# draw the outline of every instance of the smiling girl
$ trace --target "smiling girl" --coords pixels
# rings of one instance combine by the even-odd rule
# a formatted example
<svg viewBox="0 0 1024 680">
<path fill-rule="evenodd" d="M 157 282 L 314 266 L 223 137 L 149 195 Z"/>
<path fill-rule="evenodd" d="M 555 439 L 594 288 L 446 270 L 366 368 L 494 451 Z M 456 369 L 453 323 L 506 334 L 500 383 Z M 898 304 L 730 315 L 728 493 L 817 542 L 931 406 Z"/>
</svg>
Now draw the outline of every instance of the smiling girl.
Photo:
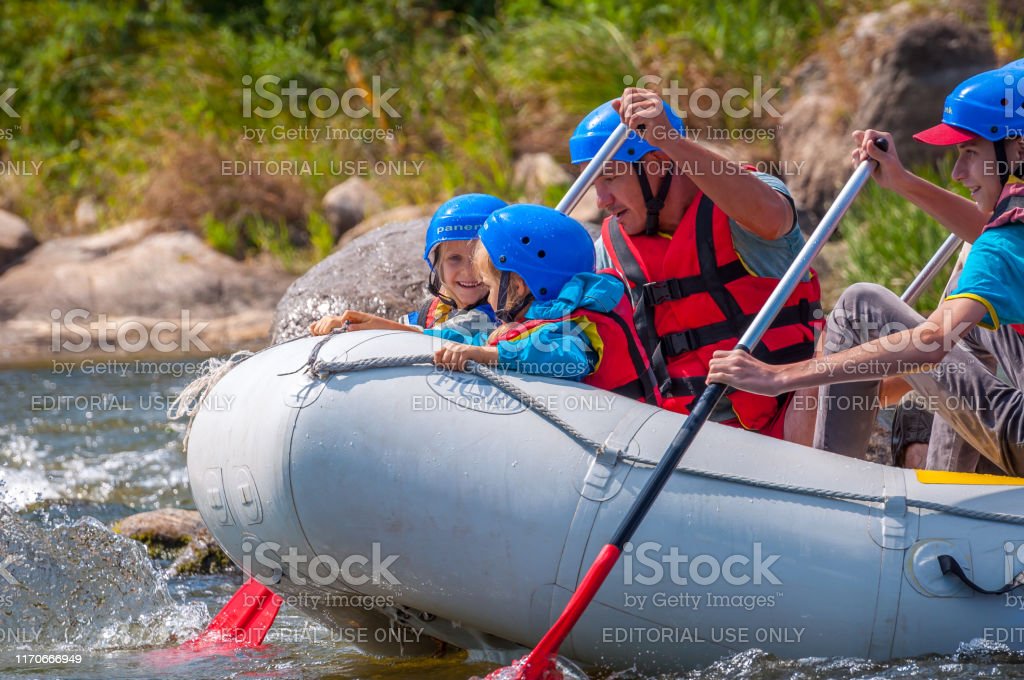
<svg viewBox="0 0 1024 680">
<path fill-rule="evenodd" d="M 341 315 L 324 317 L 310 325 L 311 335 L 324 335 L 338 328 L 351 330 L 431 328 L 450 328 L 471 332 L 489 331 L 495 324 L 495 315 L 487 301 L 488 290 L 473 266 L 472 255 L 478 231 L 490 215 L 507 204 L 499 198 L 484 194 L 466 194 L 451 199 L 440 206 L 433 216 L 428 226 L 423 257 L 431 270 L 427 286 L 431 295 L 418 310 L 405 315 L 397 322 L 356 310 L 348 310 Z"/>
</svg>

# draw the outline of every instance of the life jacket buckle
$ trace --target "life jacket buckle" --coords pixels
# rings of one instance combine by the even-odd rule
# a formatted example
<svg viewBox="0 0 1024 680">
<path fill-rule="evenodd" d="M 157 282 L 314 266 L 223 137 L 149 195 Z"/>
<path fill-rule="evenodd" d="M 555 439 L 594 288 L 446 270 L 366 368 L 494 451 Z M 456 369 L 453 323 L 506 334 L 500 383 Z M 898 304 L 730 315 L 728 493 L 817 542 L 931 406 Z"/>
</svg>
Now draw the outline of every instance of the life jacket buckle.
<svg viewBox="0 0 1024 680">
<path fill-rule="evenodd" d="M 669 356 L 675 356 L 695 350 L 701 346 L 701 342 L 697 332 L 693 329 L 687 329 L 687 330 L 671 333 L 662 337 L 662 341 L 665 345 L 668 352 Z"/>
<path fill-rule="evenodd" d="M 643 286 L 643 296 L 646 303 L 653 305 L 657 305 L 674 300 L 679 299 L 683 296 L 676 279 L 667 279 L 669 280 L 659 281 L 648 283 Z"/>
</svg>

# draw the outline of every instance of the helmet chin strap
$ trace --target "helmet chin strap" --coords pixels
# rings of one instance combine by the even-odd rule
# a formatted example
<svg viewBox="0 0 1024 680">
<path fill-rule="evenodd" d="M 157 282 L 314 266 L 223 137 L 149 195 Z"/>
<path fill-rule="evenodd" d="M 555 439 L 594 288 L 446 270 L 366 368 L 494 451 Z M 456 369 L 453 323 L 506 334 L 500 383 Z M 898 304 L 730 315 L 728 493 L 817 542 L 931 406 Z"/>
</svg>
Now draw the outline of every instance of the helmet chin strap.
<svg viewBox="0 0 1024 680">
<path fill-rule="evenodd" d="M 459 304 L 454 298 L 446 295 L 441 291 L 441 284 L 440 277 L 435 268 L 431 273 L 428 282 L 428 291 L 433 295 L 437 297 L 444 303 L 453 309 L 459 309 Z"/>
<path fill-rule="evenodd" d="M 660 212 L 664 206 L 672 180 L 672 171 L 670 170 L 663 176 L 657 196 L 654 195 L 641 161 L 633 161 L 633 165 L 636 171 L 645 203 L 646 212 L 645 235 L 652 236 L 658 232 L 660 224 Z"/>
<path fill-rule="evenodd" d="M 506 323 L 511 323 L 515 321 L 517 316 L 534 300 L 533 294 L 528 294 L 519 302 L 513 307 L 509 309 L 505 309 L 507 303 L 510 284 L 510 273 L 506 271 L 502 271 L 499 279 L 498 298 L 497 309 L 494 310 L 495 314 L 499 321 Z"/>
</svg>

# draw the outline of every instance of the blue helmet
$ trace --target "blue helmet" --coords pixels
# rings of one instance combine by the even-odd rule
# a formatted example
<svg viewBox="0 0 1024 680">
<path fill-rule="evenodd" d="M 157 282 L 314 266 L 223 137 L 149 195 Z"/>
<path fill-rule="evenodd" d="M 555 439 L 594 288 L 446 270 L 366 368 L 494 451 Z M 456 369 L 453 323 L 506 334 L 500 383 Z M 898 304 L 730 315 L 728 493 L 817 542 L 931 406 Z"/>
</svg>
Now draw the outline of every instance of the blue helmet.
<svg viewBox="0 0 1024 680">
<path fill-rule="evenodd" d="M 612 108 L 612 100 L 601 105 L 588 114 L 577 126 L 569 142 L 571 162 L 577 164 L 592 160 L 600 148 L 621 122 L 621 115 Z M 640 137 L 635 131 L 630 131 L 627 139 L 613 156 L 614 160 L 627 162 L 636 161 L 649 152 L 658 150 L 657 146 Z M 683 136 L 687 135 L 685 125 L 680 117 L 666 104 L 665 109 L 673 128 Z"/>
<path fill-rule="evenodd" d="M 579 222 L 553 209 L 539 205 L 517 204 L 496 211 L 488 219 L 479 233 L 480 240 L 498 271 L 519 274 L 537 301 L 548 301 L 556 298 L 565 284 L 576 274 L 595 271 L 595 248 L 589 234 Z"/>
<path fill-rule="evenodd" d="M 427 229 L 425 247 L 423 256 L 432 270 L 431 253 L 438 244 L 445 241 L 460 240 L 471 240 L 477 238 L 479 230 L 490 215 L 495 211 L 508 205 L 506 202 L 494 196 L 485 194 L 466 194 L 452 198 L 441 205 L 433 215 Z"/>
<path fill-rule="evenodd" d="M 994 142 L 1003 140 L 1009 137 L 1024 135 L 1024 58 L 997 69 L 978 74 L 960 83 L 945 100 L 942 123 L 913 136 L 919 141 L 935 145 L 949 145 L 963 143 L 979 137 Z"/>
</svg>

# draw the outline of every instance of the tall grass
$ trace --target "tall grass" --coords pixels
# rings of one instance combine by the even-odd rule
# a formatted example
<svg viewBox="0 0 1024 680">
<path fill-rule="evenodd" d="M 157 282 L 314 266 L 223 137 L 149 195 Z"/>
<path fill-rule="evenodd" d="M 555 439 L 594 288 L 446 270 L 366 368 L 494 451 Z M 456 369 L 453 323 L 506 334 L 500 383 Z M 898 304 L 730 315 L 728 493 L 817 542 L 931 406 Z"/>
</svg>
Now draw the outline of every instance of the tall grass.
<svg viewBox="0 0 1024 680">
<path fill-rule="evenodd" d="M 147 199 L 166 177 L 189 178 L 182 149 L 209 149 L 209 159 L 310 161 L 325 169 L 330 162 L 396 160 L 423 162 L 418 176 L 370 174 L 368 178 L 387 206 L 440 201 L 461 191 L 487 191 L 515 201 L 523 195 L 512 179 L 511 165 L 520 153 L 545 150 L 567 163 L 567 135 L 586 111 L 621 92 L 625 80 L 653 74 L 687 89 L 749 87 L 754 76 L 775 87 L 838 21 L 850 14 L 887 5 L 881 0 L 698 0 L 677 4 L 658 1 L 568 0 L 365 0 L 357 4 L 340 0 L 139 0 L 135 1 L 7 0 L 0 4 L 0 32 L 6 39 L 0 54 L 0 86 L 16 85 L 21 132 L 0 143 L 0 160 L 43 160 L 42 176 L 0 180 L 0 202 L 25 216 L 42 237 L 69 231 L 77 200 L 88 195 L 99 204 L 102 227 L 145 214 L 154 207 Z M 246 220 L 278 224 L 284 214 L 294 234 L 296 219 L 321 220 L 314 208 L 325 191 L 347 175 L 320 174 L 260 183 L 270 198 L 253 207 L 244 182 L 216 181 L 220 203 L 172 215 L 223 242 L 246 231 Z M 243 78 L 271 74 L 311 90 L 323 87 L 339 92 L 379 79 L 385 88 L 399 87 L 393 102 L 401 117 L 312 119 L 283 112 L 271 119 L 242 116 Z M 245 141 L 244 131 L 327 127 L 392 131 L 391 141 L 370 143 L 293 139 Z M 990 21 L 1010 50 L 1015 48 L 1014 28 L 995 12 Z M 706 121 L 716 126 L 759 127 L 765 122 L 751 118 Z M 201 218 L 208 213 L 222 225 L 211 228 Z M 273 200 L 292 200 L 291 206 L 273 205 Z"/>
<path fill-rule="evenodd" d="M 896 194 L 870 182 L 851 207 L 844 220 L 842 231 L 847 247 L 847 258 L 840 268 L 847 284 L 864 281 L 882 284 L 899 295 L 903 292 L 950 234 L 945 229 L 921 210 Z M 943 269 L 916 304 L 917 310 L 927 315 L 936 308 L 953 266 L 952 260 Z M 919 168 L 916 173 L 939 185 L 966 196 L 966 191 L 948 178 L 953 162 L 948 159 L 938 168 Z"/>
</svg>

